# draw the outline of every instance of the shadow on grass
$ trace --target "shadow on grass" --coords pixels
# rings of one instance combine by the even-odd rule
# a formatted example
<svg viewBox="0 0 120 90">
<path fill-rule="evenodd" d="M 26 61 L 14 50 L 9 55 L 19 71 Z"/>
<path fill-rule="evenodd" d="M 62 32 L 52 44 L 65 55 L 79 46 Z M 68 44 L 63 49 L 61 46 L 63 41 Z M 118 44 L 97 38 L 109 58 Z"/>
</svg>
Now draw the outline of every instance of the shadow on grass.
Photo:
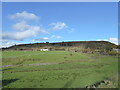
<svg viewBox="0 0 120 90">
<path fill-rule="evenodd" d="M 11 70 L 13 68 L 8 68 L 6 69 L 2 69 L 2 71 Z"/>
<path fill-rule="evenodd" d="M 3 87 L 7 85 L 16 81 L 20 79 L 9 79 L 7 80 L 2 80 L 2 85 Z"/>
</svg>

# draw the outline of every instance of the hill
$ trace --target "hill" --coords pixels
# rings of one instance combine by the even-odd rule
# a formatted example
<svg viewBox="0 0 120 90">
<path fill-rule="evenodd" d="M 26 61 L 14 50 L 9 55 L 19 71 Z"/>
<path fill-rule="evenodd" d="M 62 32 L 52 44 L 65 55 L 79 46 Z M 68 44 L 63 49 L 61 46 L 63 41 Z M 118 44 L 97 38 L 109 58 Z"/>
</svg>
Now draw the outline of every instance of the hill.
<svg viewBox="0 0 120 90">
<path fill-rule="evenodd" d="M 6 48 L 1 49 L 4 50 L 28 50 L 33 51 L 31 50 L 35 51 L 39 51 L 41 49 L 46 48 L 50 50 L 51 51 L 57 50 L 68 51 L 73 51 L 78 52 L 80 51 L 85 52 L 89 52 L 87 51 L 91 52 L 96 51 L 103 52 L 103 51 L 105 52 L 113 50 L 113 48 L 117 48 L 118 46 L 114 44 L 107 41 L 72 41 L 70 42 L 58 42 L 50 43 L 48 42 L 44 43 L 40 43 L 24 44 L 16 45 Z"/>
</svg>

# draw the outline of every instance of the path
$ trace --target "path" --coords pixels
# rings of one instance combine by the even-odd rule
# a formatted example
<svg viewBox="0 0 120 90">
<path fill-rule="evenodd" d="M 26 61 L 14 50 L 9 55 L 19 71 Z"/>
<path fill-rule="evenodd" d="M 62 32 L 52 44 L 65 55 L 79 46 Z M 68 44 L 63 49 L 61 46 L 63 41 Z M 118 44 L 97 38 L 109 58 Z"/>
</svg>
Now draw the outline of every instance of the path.
<svg viewBox="0 0 120 90">
<path fill-rule="evenodd" d="M 19 66 L 30 66 L 34 65 L 32 66 L 43 65 L 49 65 L 58 64 L 60 63 L 41 63 L 39 64 L 25 64 L 13 65 L 6 65 L 0 66 L 1 67 L 6 67 Z"/>
</svg>

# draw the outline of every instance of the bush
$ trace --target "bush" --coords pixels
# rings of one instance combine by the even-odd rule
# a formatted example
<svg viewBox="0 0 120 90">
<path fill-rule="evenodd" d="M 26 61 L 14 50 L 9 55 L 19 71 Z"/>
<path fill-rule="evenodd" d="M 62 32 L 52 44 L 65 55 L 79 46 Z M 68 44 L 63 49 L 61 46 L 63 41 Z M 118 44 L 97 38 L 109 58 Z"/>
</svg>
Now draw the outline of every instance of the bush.
<svg viewBox="0 0 120 90">
<path fill-rule="evenodd" d="M 93 53 L 95 51 L 92 49 L 88 48 L 81 51 L 84 53 Z"/>
<path fill-rule="evenodd" d="M 108 54 L 111 55 L 117 55 L 118 53 L 117 52 L 112 50 L 113 51 L 109 51 Z"/>
</svg>

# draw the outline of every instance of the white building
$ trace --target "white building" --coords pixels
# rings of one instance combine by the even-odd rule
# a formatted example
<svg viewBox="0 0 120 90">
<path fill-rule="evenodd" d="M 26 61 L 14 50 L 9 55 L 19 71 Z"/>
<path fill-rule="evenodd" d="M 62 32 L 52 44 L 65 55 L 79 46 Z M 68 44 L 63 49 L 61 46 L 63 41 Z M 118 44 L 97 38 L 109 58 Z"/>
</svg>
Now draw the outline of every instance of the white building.
<svg viewBox="0 0 120 90">
<path fill-rule="evenodd" d="M 49 51 L 49 49 L 45 48 L 47 49 L 40 49 L 40 51 Z"/>
</svg>

